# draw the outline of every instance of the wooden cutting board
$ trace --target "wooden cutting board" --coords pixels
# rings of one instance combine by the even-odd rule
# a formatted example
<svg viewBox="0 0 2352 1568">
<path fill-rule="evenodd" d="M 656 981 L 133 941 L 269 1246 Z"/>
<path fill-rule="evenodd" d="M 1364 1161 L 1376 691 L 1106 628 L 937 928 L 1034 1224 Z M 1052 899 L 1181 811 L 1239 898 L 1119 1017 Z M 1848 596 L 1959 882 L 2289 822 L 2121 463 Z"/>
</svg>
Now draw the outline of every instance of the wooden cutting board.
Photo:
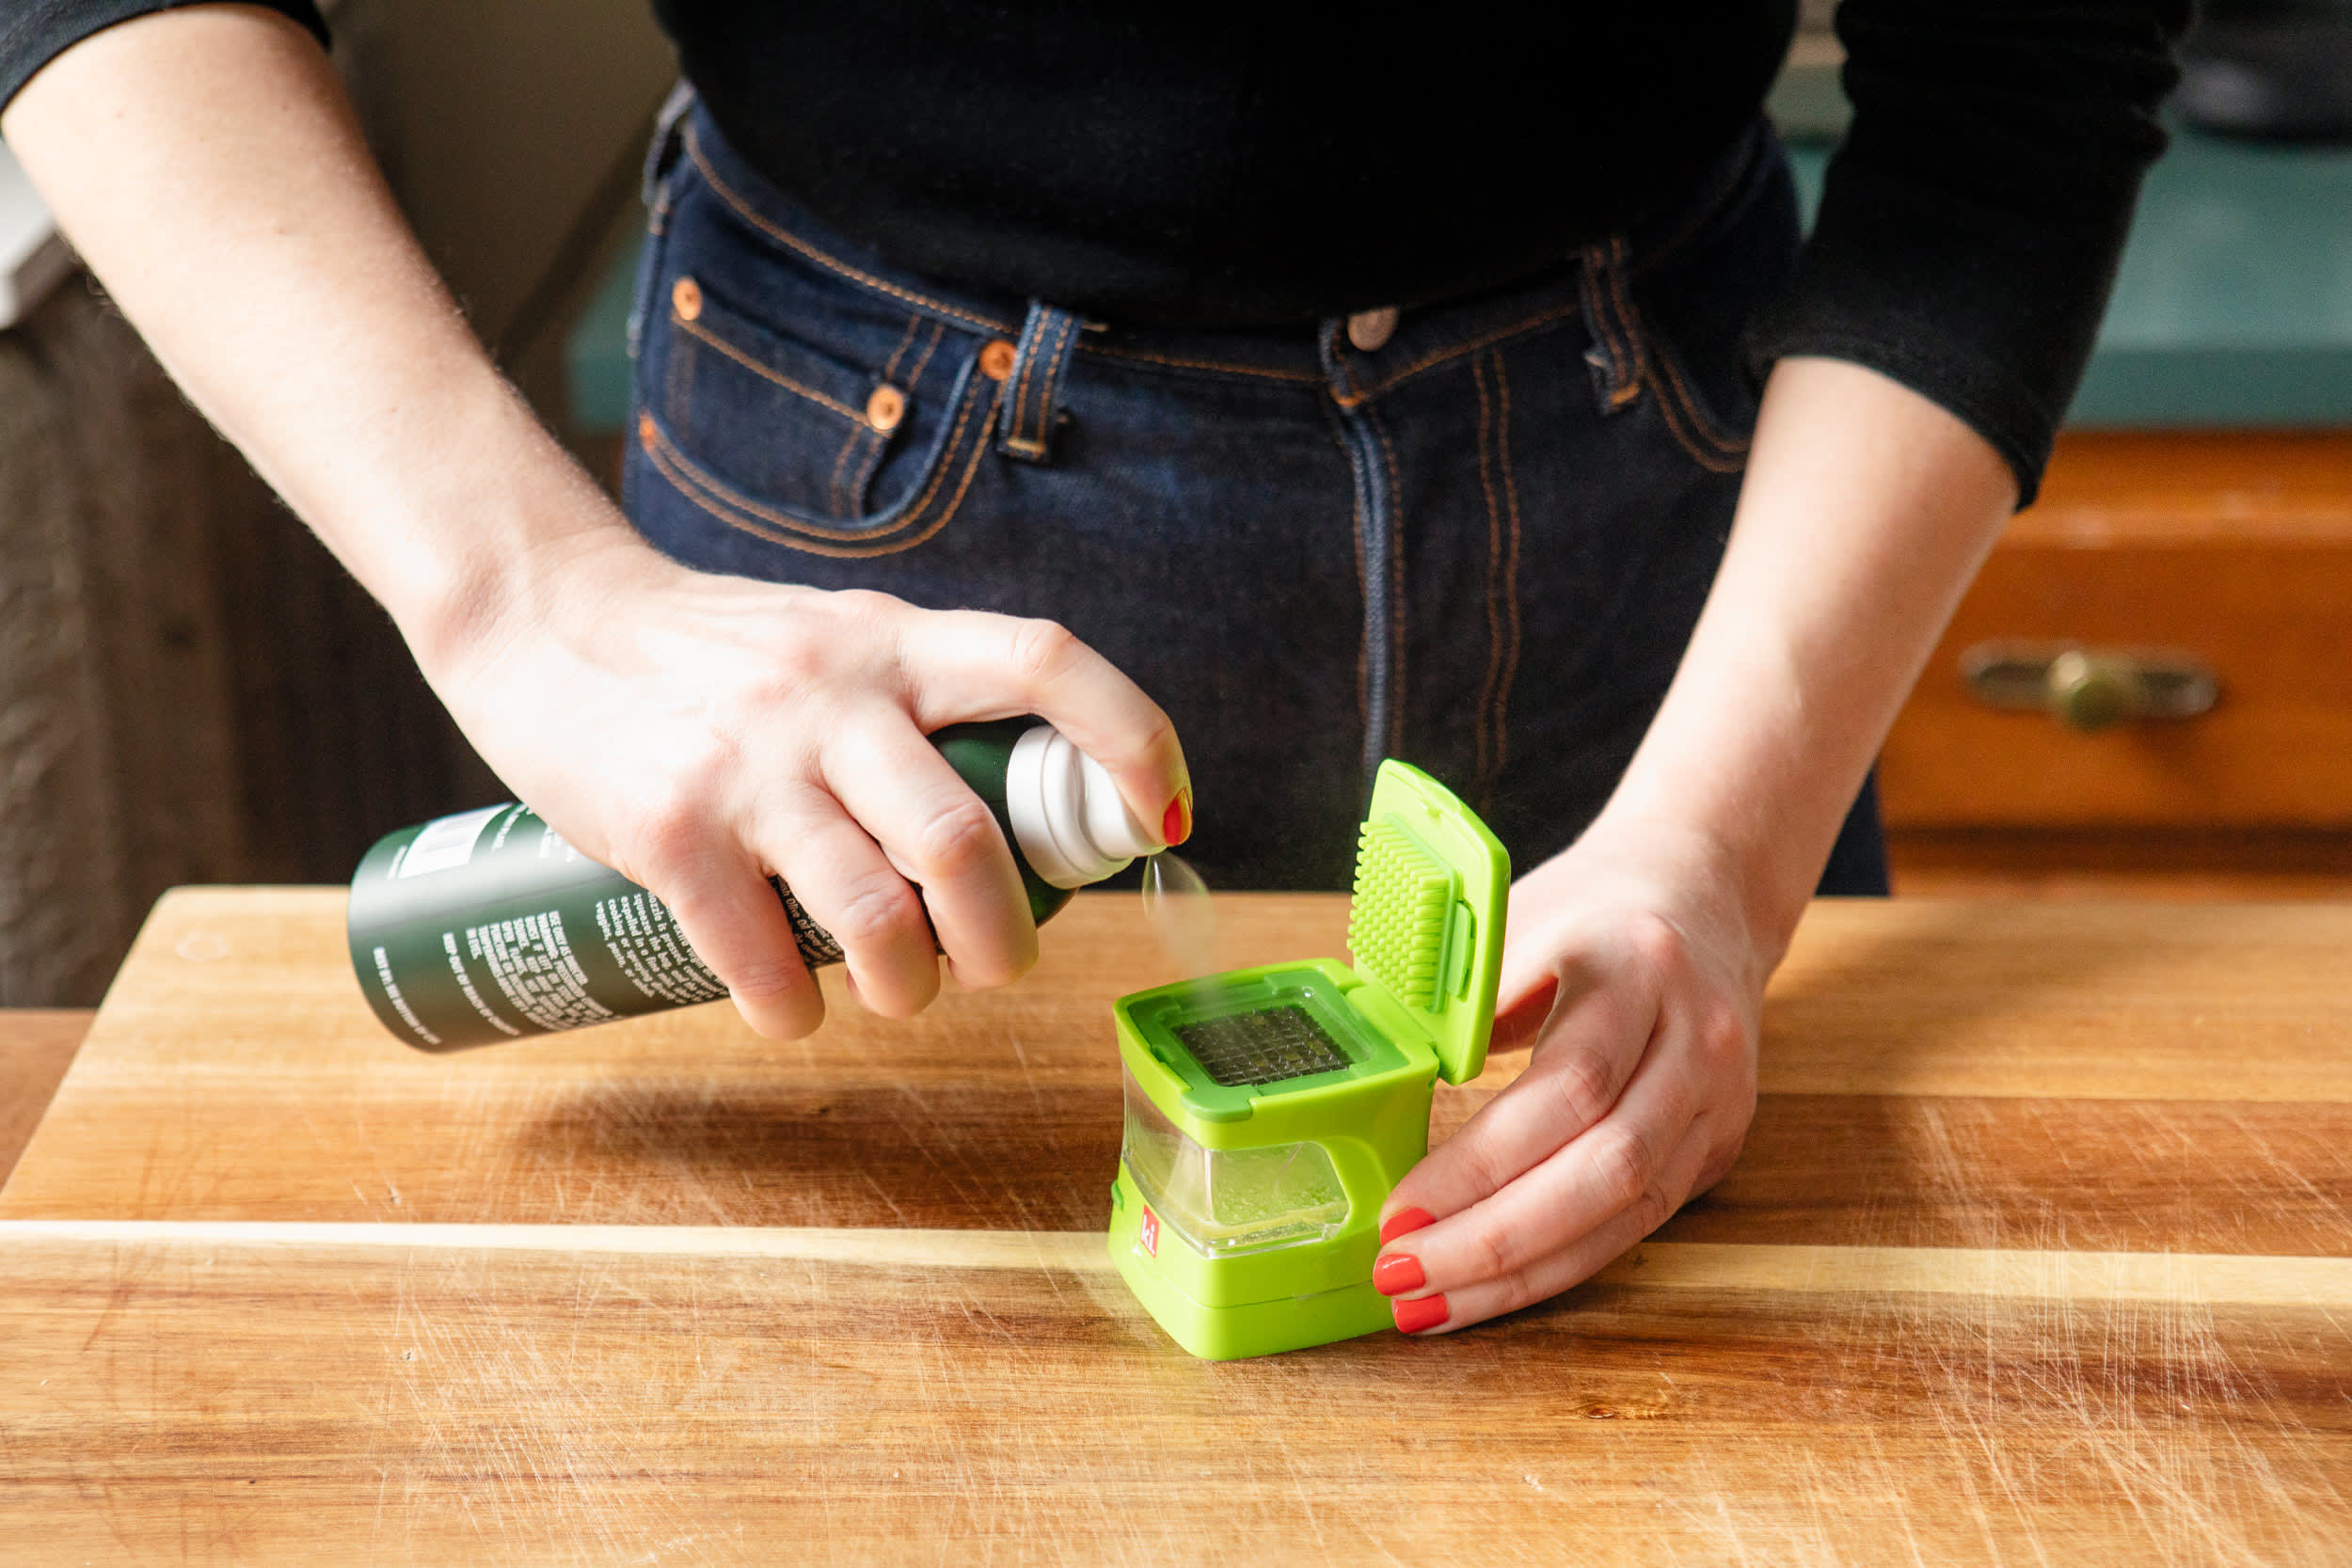
<svg viewBox="0 0 2352 1568">
<path fill-rule="evenodd" d="M 379 1031 L 346 974 L 337 892 L 177 893 L 158 907 L 0 1205 L 0 1560 L 1257 1562 L 2343 1562 L 2352 1541 L 2352 909 L 1824 902 L 1813 911 L 1768 1006 L 1758 1122 L 1735 1175 L 1592 1285 L 1503 1322 L 1431 1342 L 1386 1335 L 1259 1362 L 1207 1366 L 1178 1352 L 1128 1299 L 1100 1248 L 1120 1112 L 1107 1001 L 1169 975 L 1127 898 L 1086 896 L 1044 933 L 1045 959 L 1025 982 L 893 1025 L 843 1009 L 810 1041 L 762 1043 L 717 1007 L 442 1059 L 414 1053 Z M 1220 942 L 1232 962 L 1340 952 L 1344 905 L 1313 896 L 1221 898 Z M 1438 1106 L 1442 1131 L 1524 1064 L 1508 1056 Z"/>
</svg>

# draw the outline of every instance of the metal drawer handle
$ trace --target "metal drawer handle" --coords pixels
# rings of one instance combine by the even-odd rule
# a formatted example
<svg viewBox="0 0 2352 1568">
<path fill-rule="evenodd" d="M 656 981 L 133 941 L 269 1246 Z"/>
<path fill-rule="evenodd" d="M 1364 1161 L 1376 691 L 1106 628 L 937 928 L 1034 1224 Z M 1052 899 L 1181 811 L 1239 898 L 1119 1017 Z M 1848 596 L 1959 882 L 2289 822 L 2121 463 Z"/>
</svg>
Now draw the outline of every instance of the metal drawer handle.
<svg viewBox="0 0 2352 1568">
<path fill-rule="evenodd" d="M 1971 648 L 1962 657 L 1961 673 L 1971 691 L 1985 704 L 1998 708 L 2045 711 L 2077 733 L 2093 733 L 2127 719 L 2185 720 L 2211 710 L 2218 697 L 2218 682 L 2209 665 L 2185 653 L 2090 648 L 2067 643 L 1987 642 Z"/>
</svg>

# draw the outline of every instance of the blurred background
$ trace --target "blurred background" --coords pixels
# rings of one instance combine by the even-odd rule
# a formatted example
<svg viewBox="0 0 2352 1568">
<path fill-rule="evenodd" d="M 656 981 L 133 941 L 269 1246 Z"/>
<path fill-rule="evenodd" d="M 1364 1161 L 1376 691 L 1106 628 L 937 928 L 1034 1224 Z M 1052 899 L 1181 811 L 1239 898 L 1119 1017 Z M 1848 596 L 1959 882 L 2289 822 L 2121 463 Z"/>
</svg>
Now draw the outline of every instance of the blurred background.
<svg viewBox="0 0 2352 1568">
<path fill-rule="evenodd" d="M 2038 505 L 2014 520 L 1887 743 L 1882 773 L 1899 894 L 2326 898 L 2352 893 L 2352 0 L 2212 0 L 2172 108 L 2173 148 L 2153 172 L 2097 353 Z M 341 881 L 375 835 L 410 820 L 505 797 L 425 690 L 389 623 L 183 401 L 70 254 L 12 164 L 0 154 L 0 1006 L 94 1003 L 156 895 L 184 881 Z M 600 478 L 616 474 L 627 388 L 624 317 L 639 227 L 637 161 L 675 66 L 644 0 L 344 0 L 329 7 L 342 67 L 401 200 L 485 339 L 548 422 Z M 1846 118 L 1827 4 L 1812 4 L 1772 104 L 1810 203 Z"/>
</svg>

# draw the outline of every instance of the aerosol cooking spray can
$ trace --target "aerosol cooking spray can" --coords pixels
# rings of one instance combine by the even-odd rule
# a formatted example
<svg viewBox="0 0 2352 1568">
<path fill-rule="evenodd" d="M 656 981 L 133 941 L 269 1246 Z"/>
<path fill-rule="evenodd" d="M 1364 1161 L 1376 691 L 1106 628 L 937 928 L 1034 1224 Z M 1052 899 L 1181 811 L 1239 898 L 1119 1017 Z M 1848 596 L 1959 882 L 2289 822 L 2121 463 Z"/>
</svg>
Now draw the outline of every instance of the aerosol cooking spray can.
<svg viewBox="0 0 2352 1568">
<path fill-rule="evenodd" d="M 581 854 L 527 806 L 510 802 L 393 832 L 366 853 L 352 880 L 347 924 L 350 952 L 361 989 L 387 1029 L 419 1049 L 441 1052 L 570 1029 L 723 998 L 727 989 L 692 951 L 665 904 L 646 889 Z M 998 819 L 1020 869 L 1033 918 L 1041 924 L 1067 904 L 1073 893 L 1166 847 L 1124 805 L 1109 774 L 1048 724 L 1025 720 L 946 727 L 930 738 Z M 844 952 L 779 879 L 772 879 L 803 958 L 812 968 L 840 961 Z"/>
</svg>

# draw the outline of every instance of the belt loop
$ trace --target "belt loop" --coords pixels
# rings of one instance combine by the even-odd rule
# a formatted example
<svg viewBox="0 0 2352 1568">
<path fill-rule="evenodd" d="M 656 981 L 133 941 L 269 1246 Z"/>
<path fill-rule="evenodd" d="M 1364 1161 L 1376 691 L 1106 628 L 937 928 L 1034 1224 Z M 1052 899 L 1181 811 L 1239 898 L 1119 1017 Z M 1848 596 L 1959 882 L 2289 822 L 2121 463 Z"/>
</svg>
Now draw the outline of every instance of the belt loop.
<svg viewBox="0 0 2352 1568">
<path fill-rule="evenodd" d="M 1589 245 L 1581 251 L 1579 283 L 1582 309 L 1594 341 L 1583 356 L 1591 374 L 1599 412 L 1606 416 L 1620 412 L 1637 401 L 1642 390 L 1637 345 L 1626 296 L 1623 261 L 1626 249 L 1622 236 L 1613 235 L 1605 245 Z"/>
<path fill-rule="evenodd" d="M 682 79 L 673 87 L 658 112 L 644 165 L 640 197 L 648 213 L 647 238 L 640 257 L 626 329 L 627 351 L 633 364 L 640 354 L 650 293 L 657 277 L 660 236 L 665 232 L 671 199 L 671 174 L 676 165 L 683 140 L 685 119 L 697 100 L 692 84 Z"/>
<path fill-rule="evenodd" d="M 681 125 L 697 99 L 691 83 L 681 79 L 671 90 L 657 114 L 644 168 L 641 190 L 642 203 L 658 217 L 666 214 L 665 178 L 676 160 L 682 138 Z"/>
<path fill-rule="evenodd" d="M 1061 418 L 1059 393 L 1064 372 L 1081 329 L 1078 320 L 1069 312 L 1038 301 L 1032 301 L 1016 348 L 1013 364 L 1007 376 L 999 423 L 998 451 L 1005 455 L 1038 464 L 1049 461 L 1054 429 Z"/>
</svg>

